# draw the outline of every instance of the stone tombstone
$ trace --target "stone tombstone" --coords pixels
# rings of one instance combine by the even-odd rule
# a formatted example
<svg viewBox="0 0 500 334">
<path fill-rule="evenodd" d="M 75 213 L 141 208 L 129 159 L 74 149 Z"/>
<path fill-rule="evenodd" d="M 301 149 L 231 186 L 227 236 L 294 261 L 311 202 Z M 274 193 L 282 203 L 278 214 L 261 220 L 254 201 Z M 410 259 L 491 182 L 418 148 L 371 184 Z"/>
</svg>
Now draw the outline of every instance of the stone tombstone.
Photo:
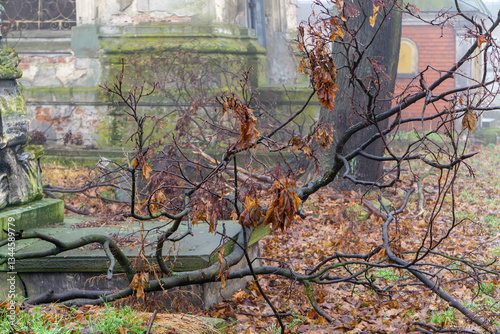
<svg viewBox="0 0 500 334">
<path fill-rule="evenodd" d="M 43 148 L 35 146 L 29 147 L 27 143 L 29 138 L 29 122 L 27 114 L 26 103 L 22 94 L 20 85 L 16 82 L 22 75 L 22 71 L 17 68 L 20 58 L 14 50 L 3 46 L 0 50 L 0 209 L 13 204 L 24 204 L 41 198 L 43 193 L 41 178 L 40 158 L 43 153 Z"/>
</svg>

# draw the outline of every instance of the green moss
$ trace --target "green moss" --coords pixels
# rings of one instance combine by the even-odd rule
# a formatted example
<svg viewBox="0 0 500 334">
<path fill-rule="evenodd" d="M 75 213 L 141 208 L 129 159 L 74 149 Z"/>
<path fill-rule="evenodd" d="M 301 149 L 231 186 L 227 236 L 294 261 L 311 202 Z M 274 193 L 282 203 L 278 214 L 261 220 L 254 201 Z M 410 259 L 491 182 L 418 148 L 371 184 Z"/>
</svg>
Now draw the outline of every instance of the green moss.
<svg viewBox="0 0 500 334">
<path fill-rule="evenodd" d="M 208 65 L 210 61 L 218 66 L 222 65 L 228 70 L 238 71 L 244 68 L 252 67 L 254 71 L 251 78 L 252 85 L 256 86 L 266 83 L 267 69 L 266 50 L 260 45 L 255 37 L 244 34 L 240 30 L 223 27 L 210 27 L 203 29 L 196 27 L 186 27 L 184 31 L 180 26 L 172 30 L 171 25 L 151 26 L 138 27 L 117 36 L 102 36 L 101 45 L 104 51 L 103 60 L 106 70 L 103 74 L 103 81 L 112 81 L 121 69 L 121 63 L 124 58 L 129 68 L 133 68 L 131 78 L 136 74 L 136 78 L 150 81 L 157 74 L 162 75 L 171 63 L 166 63 L 175 58 L 186 66 L 186 63 L 182 57 L 176 58 L 183 52 L 193 53 L 197 56 L 192 57 L 195 66 L 201 64 Z M 230 67 L 237 61 L 238 66 L 234 68 Z"/>
<path fill-rule="evenodd" d="M 2 116 L 13 115 L 27 115 L 27 111 L 26 102 L 23 95 L 19 92 L 13 96 L 1 97 L 0 100 L 0 109 Z"/>
<path fill-rule="evenodd" d="M 28 145 L 25 147 L 25 151 L 31 155 L 29 156 L 33 159 L 37 159 L 41 158 L 44 154 L 44 147 L 40 145 Z"/>
<path fill-rule="evenodd" d="M 42 187 L 41 182 L 31 170 L 28 170 L 31 185 L 33 190 L 31 194 L 27 197 L 23 203 L 29 203 L 33 201 L 38 200 L 43 198 L 43 191 Z"/>
<path fill-rule="evenodd" d="M 22 77 L 22 71 L 19 69 L 11 67 L 0 65 L 0 80 L 9 79 L 18 79 Z"/>
<path fill-rule="evenodd" d="M 22 71 L 19 69 L 17 67 L 21 60 L 20 58 L 14 50 L 10 48 L 5 47 L 0 50 L 0 79 L 19 79 L 22 75 Z"/>
</svg>

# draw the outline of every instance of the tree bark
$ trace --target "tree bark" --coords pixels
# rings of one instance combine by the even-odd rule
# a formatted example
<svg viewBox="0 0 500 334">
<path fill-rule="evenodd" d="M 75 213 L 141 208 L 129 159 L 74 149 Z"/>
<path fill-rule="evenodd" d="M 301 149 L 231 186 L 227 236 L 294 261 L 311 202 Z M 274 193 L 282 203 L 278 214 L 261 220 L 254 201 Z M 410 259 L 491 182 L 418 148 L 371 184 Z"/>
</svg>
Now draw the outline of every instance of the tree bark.
<svg viewBox="0 0 500 334">
<path fill-rule="evenodd" d="M 332 112 L 323 108 L 320 113 L 320 122 L 332 124 L 334 128 L 334 144 L 338 141 L 341 135 L 352 125 L 361 121 L 365 122 L 368 127 L 354 136 L 346 145 L 342 153 L 344 155 L 352 151 L 378 131 L 377 126 L 383 130 L 388 122 L 373 124 L 373 116 L 391 107 L 391 100 L 394 90 L 399 56 L 402 16 L 400 11 L 395 7 L 396 0 L 385 1 L 385 7 L 381 7 L 376 19 L 374 27 L 370 25 L 369 17 L 373 14 L 373 1 L 361 0 L 352 2 L 345 2 L 347 6 L 352 6 L 359 11 L 359 15 L 348 18 L 345 36 L 336 40 L 333 47 L 334 61 L 338 70 L 337 83 L 339 90 L 336 95 L 335 108 Z M 356 178 L 369 181 L 377 181 L 382 175 L 382 163 L 364 158 L 359 156 L 350 162 L 350 167 Z M 379 139 L 367 147 L 364 151 L 373 155 L 382 156 L 385 148 L 383 141 Z M 323 160 L 327 167 L 333 164 L 335 157 L 335 146 L 333 144 Z"/>
</svg>

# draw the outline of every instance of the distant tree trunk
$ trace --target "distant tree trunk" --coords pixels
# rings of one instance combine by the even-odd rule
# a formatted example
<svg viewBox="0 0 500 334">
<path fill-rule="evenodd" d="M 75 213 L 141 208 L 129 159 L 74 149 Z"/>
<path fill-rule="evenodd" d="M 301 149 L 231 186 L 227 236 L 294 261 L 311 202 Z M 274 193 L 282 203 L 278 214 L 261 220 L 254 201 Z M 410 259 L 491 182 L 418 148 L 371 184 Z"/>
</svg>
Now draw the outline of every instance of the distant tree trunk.
<svg viewBox="0 0 500 334">
<path fill-rule="evenodd" d="M 336 41 L 333 50 L 336 68 L 338 69 L 337 83 L 339 90 L 336 95 L 335 108 L 331 113 L 326 109 L 322 109 L 320 113 L 320 122 L 332 124 L 335 130 L 334 135 L 335 144 L 350 126 L 360 121 L 370 122 L 372 116 L 391 107 L 391 98 L 394 91 L 399 56 L 402 16 L 400 11 L 396 8 L 392 8 L 394 0 L 387 0 L 385 10 L 392 9 L 386 18 L 382 6 L 376 18 L 375 26 L 371 27 L 369 18 L 373 13 L 373 2 L 365 0 L 344 3 L 357 7 L 361 14 L 351 18 L 347 21 L 347 28 L 352 34 L 346 32 L 344 38 Z M 350 162 L 352 173 L 359 179 L 371 181 L 377 180 L 382 174 L 382 163 L 367 159 L 359 156 Z M 372 125 L 349 140 L 344 149 L 343 154 L 349 153 L 367 139 L 377 132 L 376 126 Z M 382 140 L 377 140 L 364 150 L 368 153 L 379 156 L 384 153 L 384 145 Z M 358 51 L 366 50 L 357 68 L 352 73 L 353 65 L 359 58 L 353 42 L 354 37 L 358 46 Z M 335 158 L 334 145 L 332 145 L 331 151 L 326 153 L 323 163 L 331 165 Z M 360 79 L 364 86 L 369 88 L 370 93 L 377 96 L 371 108 L 368 95 L 364 92 L 361 84 L 354 79 Z M 372 64 L 374 60 L 379 67 L 379 78 Z M 378 125 L 383 128 L 387 125 L 387 121 Z M 368 45 L 377 31 L 377 35 L 372 43 Z"/>
</svg>

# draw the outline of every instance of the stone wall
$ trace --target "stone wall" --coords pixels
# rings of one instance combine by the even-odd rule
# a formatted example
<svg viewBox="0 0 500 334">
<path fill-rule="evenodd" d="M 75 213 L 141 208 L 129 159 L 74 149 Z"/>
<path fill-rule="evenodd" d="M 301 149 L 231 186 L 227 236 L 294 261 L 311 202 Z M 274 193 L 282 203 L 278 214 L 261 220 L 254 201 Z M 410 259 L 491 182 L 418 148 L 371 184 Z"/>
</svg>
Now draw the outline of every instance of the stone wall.
<svg viewBox="0 0 500 334">
<path fill-rule="evenodd" d="M 70 31 L 11 31 L 4 39 L 7 45 L 15 46 L 21 58 L 20 68 L 24 76 L 18 81 L 23 85 L 31 124 L 31 131 L 37 131 L 38 139 L 51 146 L 76 145 L 83 147 L 94 147 L 119 145 L 124 136 L 127 120 L 121 119 L 112 103 L 104 97 L 99 86 L 113 79 L 120 69 L 122 58 L 127 63 L 130 76 L 151 81 L 161 72 L 161 66 L 152 71 L 147 69 L 148 64 L 161 62 L 169 53 L 183 49 L 195 49 L 201 57 L 210 58 L 226 66 L 231 63 L 232 71 L 252 67 L 252 85 L 262 91 L 281 91 L 279 95 L 283 100 L 269 99 L 277 109 L 289 108 L 290 102 L 284 93 L 286 89 L 307 91 L 307 82 L 297 72 L 298 57 L 290 43 L 295 36 L 296 26 L 296 0 L 252 0 L 262 7 L 262 17 L 256 18 L 267 29 L 264 35 L 255 36 L 255 31 L 247 28 L 251 25 L 249 0 L 185 0 L 171 1 L 149 0 L 76 0 L 77 26 Z M 154 114 L 164 112 L 172 108 L 171 100 L 155 104 Z M 301 103 L 293 97 L 293 104 Z M 143 108 L 150 108 L 152 104 L 146 104 Z"/>
</svg>

